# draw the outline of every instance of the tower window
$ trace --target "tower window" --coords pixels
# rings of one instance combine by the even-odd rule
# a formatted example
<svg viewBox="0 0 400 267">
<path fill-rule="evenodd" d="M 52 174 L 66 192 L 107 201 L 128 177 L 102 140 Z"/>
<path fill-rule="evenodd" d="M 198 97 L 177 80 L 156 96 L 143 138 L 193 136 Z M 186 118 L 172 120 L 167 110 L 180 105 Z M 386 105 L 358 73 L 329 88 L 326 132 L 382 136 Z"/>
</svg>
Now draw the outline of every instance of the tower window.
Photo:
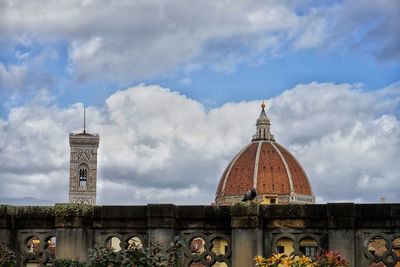
<svg viewBox="0 0 400 267">
<path fill-rule="evenodd" d="M 82 166 L 81 168 L 80 166 L 79 173 L 79 187 L 84 188 L 88 187 L 87 186 L 87 168 L 86 166 Z"/>
</svg>

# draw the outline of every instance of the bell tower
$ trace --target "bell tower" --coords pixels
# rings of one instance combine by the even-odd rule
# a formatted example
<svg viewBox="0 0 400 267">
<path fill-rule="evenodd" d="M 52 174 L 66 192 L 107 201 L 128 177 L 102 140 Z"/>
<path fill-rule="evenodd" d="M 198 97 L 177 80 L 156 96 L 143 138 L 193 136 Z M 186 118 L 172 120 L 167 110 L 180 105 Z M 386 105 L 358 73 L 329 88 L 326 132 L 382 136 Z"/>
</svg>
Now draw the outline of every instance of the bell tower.
<svg viewBox="0 0 400 267">
<path fill-rule="evenodd" d="M 99 144 L 99 134 L 91 134 L 86 132 L 86 122 L 85 109 L 84 112 L 84 128 L 82 133 L 72 133 L 69 135 L 70 151 L 70 168 L 69 191 L 69 203 L 79 203 L 92 205 L 96 205 L 96 195 L 97 173 L 97 152 Z"/>
</svg>

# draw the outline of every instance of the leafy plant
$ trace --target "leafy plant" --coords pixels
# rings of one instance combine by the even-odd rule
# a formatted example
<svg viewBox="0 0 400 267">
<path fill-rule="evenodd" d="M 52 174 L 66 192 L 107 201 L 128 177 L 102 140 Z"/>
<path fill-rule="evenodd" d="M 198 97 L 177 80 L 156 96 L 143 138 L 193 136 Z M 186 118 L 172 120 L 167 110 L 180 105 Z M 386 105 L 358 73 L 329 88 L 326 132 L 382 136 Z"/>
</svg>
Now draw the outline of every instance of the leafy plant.
<svg viewBox="0 0 400 267">
<path fill-rule="evenodd" d="M 93 249 L 90 253 L 90 261 L 92 267 L 171 267 L 176 266 L 178 249 L 184 244 L 177 236 L 172 243 L 166 248 L 162 246 L 158 243 L 152 242 L 149 247 L 145 248 L 133 245 L 127 250 L 115 251 L 113 249 L 107 248 Z"/>
<path fill-rule="evenodd" d="M 272 256 L 268 258 L 264 258 L 260 256 L 255 257 L 256 266 L 263 267 L 311 267 L 315 266 L 312 260 L 309 258 L 305 256 L 291 256 L 289 257 L 284 254 L 273 254 Z"/>
<path fill-rule="evenodd" d="M 14 252 L 8 248 L 8 246 L 3 242 L 1 242 L 0 245 L 0 267 L 12 267 L 16 266 L 16 256 Z"/>
<path fill-rule="evenodd" d="M 158 243 L 153 242 L 146 248 L 138 245 L 132 244 L 127 250 L 115 251 L 111 248 L 96 248 L 91 250 L 89 254 L 91 260 L 87 263 L 78 260 L 66 259 L 56 259 L 53 263 L 53 267 L 172 267 L 177 266 L 177 256 L 179 248 L 184 245 L 184 241 L 177 237 L 174 240 L 169 246 L 165 247 L 162 246 Z M 16 258 L 15 253 L 10 250 L 4 243 L 0 243 L 0 267 L 12 267 L 16 266 Z"/>
<path fill-rule="evenodd" d="M 321 256 L 317 256 L 316 262 L 315 266 L 322 267 L 326 267 L 345 266 L 349 266 L 349 264 L 345 259 L 341 258 L 340 254 L 337 252 L 331 251 L 327 251 L 329 252 L 324 252 Z"/>
<path fill-rule="evenodd" d="M 92 250 L 91 249 L 90 254 L 91 266 L 96 267 L 111 267 L 128 266 L 126 265 L 122 265 L 123 259 L 123 252 L 116 252 L 112 249 L 107 248 L 103 248 L 99 249 L 96 248 Z"/>
<path fill-rule="evenodd" d="M 261 267 L 336 267 L 340 266 L 342 267 L 349 266 L 348 262 L 344 259 L 336 252 L 328 251 L 326 253 L 325 250 L 321 256 L 317 256 L 316 260 L 312 260 L 311 258 L 304 256 L 291 256 L 289 257 L 284 254 L 274 254 L 268 258 L 264 258 L 261 256 L 256 256 L 254 259 L 256 266 Z"/>
<path fill-rule="evenodd" d="M 168 256 L 168 265 L 166 266 L 176 266 L 177 264 L 178 255 L 179 249 L 185 246 L 185 242 L 179 236 L 175 236 L 174 240 L 169 246 L 166 251 L 166 252 Z"/>
<path fill-rule="evenodd" d="M 54 261 L 53 266 L 54 267 L 85 267 L 87 266 L 85 262 L 82 262 L 78 260 L 66 259 L 58 259 Z"/>
</svg>

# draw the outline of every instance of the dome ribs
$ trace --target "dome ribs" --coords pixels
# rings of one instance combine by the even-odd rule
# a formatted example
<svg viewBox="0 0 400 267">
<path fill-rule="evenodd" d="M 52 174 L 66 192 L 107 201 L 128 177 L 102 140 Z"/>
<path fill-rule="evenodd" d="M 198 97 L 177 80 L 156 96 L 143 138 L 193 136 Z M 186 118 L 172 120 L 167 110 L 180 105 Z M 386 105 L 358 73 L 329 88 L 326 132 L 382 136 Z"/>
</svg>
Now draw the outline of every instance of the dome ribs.
<svg viewBox="0 0 400 267">
<path fill-rule="evenodd" d="M 291 173 L 287 162 L 285 158 L 281 152 L 276 145 L 276 143 L 270 143 L 273 148 L 276 155 L 276 160 L 282 163 L 282 171 L 285 175 L 285 177 L 280 177 L 280 180 L 277 181 L 281 183 L 281 187 L 280 187 L 282 192 L 287 195 L 293 192 L 294 191 L 293 187 L 293 183 Z M 288 177 L 287 178 L 287 179 L 284 178 Z"/>
<path fill-rule="evenodd" d="M 312 195 L 311 185 L 310 185 L 307 177 L 304 171 L 299 163 L 292 154 L 288 152 L 285 148 L 278 144 L 276 144 L 276 145 L 284 156 L 288 163 L 292 176 L 295 192 L 295 193 L 305 195 Z"/>
<path fill-rule="evenodd" d="M 290 192 L 290 188 L 288 179 L 288 175 L 286 174 L 284 165 L 273 147 L 270 142 L 263 142 L 262 151 L 260 154 L 258 173 L 258 184 L 265 184 L 265 186 L 257 188 L 259 194 L 278 194 L 276 195 L 289 194 Z M 275 186 L 278 181 L 279 185 Z"/>
<path fill-rule="evenodd" d="M 276 142 L 266 141 L 253 141 L 240 152 L 232 161 L 225 170 L 218 185 L 216 196 L 218 198 L 226 196 L 232 196 L 239 197 L 252 188 L 256 178 L 257 190 L 258 195 L 291 195 L 291 193 L 298 195 L 312 196 L 312 190 L 307 177 L 303 169 L 299 163 L 290 152 Z"/>
<path fill-rule="evenodd" d="M 230 172 L 226 174 L 226 181 L 227 179 L 225 190 L 225 195 L 241 195 L 252 188 L 253 184 L 254 168 L 255 160 L 258 144 L 259 143 L 255 142 L 248 146 L 246 150 L 242 151 L 241 155 L 239 155 L 236 161 L 232 167 Z"/>
<path fill-rule="evenodd" d="M 217 189 L 216 196 L 217 198 L 222 196 L 223 186 L 225 179 L 225 177 L 229 169 L 233 162 L 232 160 L 225 169 L 218 184 Z"/>
<path fill-rule="evenodd" d="M 275 142 L 274 136 L 271 134 L 270 129 L 271 124 L 265 112 L 265 106 L 264 102 L 261 106 L 262 110 L 256 124 L 257 128 L 256 134 L 253 135 L 252 142 L 242 149 L 233 159 L 228 165 L 223 174 L 217 187 L 216 200 L 216 205 L 224 205 L 236 203 L 241 200 L 244 194 L 249 190 L 253 188 L 257 188 L 257 200 L 264 204 L 273 203 L 316 203 L 309 180 L 303 168 L 294 156 L 282 146 Z M 274 199 L 274 202 L 268 202 L 268 199 Z"/>
</svg>

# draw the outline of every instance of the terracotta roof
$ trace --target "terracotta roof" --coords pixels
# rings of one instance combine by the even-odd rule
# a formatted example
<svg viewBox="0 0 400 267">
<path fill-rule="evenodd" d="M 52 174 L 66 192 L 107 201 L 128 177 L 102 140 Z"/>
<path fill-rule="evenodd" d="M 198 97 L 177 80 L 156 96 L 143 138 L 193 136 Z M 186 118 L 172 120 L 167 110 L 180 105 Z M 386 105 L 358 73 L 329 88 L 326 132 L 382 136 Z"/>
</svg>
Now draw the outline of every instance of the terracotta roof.
<svg viewBox="0 0 400 267">
<path fill-rule="evenodd" d="M 275 141 L 274 137 L 270 132 L 270 122 L 262 105 L 262 110 L 259 118 L 257 121 L 257 131 L 253 138 L 252 142 L 242 149 L 233 159 L 228 165 L 222 175 L 217 188 L 216 197 L 216 202 L 223 197 L 241 197 L 249 190 L 256 187 L 257 195 L 283 195 L 292 196 L 296 195 L 305 196 L 314 196 L 307 176 L 303 168 L 293 155 L 286 149 Z"/>
<path fill-rule="evenodd" d="M 284 195 L 288 195 L 292 192 L 293 193 L 304 195 L 312 195 L 312 191 L 305 172 L 294 156 L 287 151 L 284 147 L 275 142 L 267 141 L 253 141 L 231 161 L 225 170 L 220 180 L 217 190 L 217 197 L 224 196 L 243 196 L 249 189 L 256 188 L 258 194 Z M 256 174 L 254 174 L 255 168 L 257 168 Z M 258 147 L 260 151 L 257 153 Z"/>
</svg>

